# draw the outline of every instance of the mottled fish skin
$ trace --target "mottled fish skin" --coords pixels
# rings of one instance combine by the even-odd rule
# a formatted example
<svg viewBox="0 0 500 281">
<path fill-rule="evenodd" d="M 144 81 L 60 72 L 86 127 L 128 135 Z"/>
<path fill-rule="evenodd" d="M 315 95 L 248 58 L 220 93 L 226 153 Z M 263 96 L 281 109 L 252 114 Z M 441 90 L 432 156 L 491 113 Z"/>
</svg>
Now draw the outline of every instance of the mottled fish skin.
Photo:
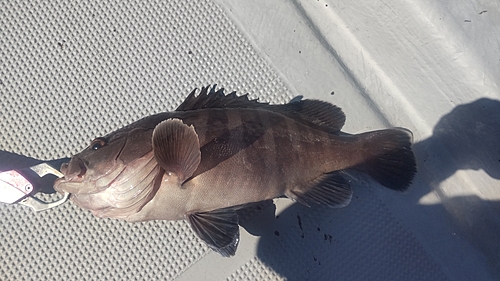
<svg viewBox="0 0 500 281">
<path fill-rule="evenodd" d="M 54 188 L 58 191 L 71 193 L 73 202 L 83 208 L 91 210 L 95 216 L 116 218 L 132 221 L 189 219 L 194 230 L 209 246 L 226 256 L 234 255 L 239 237 L 236 228 L 226 240 L 217 238 L 213 241 L 203 231 L 204 214 L 220 210 L 213 216 L 227 217 L 228 225 L 233 225 L 232 207 L 279 197 L 285 195 L 304 204 L 321 203 L 334 207 L 342 207 L 349 203 L 351 196 L 349 185 L 340 172 L 352 168 L 366 172 L 381 183 L 392 189 L 403 190 L 408 187 L 416 171 L 415 161 L 411 148 L 411 133 L 402 129 L 390 129 L 355 135 L 339 132 L 345 119 L 340 109 L 327 103 L 318 101 L 302 101 L 296 104 L 280 105 L 261 104 L 233 94 L 224 97 L 221 90 L 209 92 L 205 87 L 197 98 L 193 92 L 178 110 L 149 116 L 96 140 L 87 148 L 62 167 L 65 177 L 57 181 Z M 152 139 L 161 133 L 173 138 L 172 146 L 178 134 L 185 134 L 194 144 L 183 148 L 184 141 L 178 141 L 180 153 L 163 146 L 154 149 Z M 182 179 L 182 153 L 190 153 L 195 169 L 185 168 L 187 176 Z M 165 129 L 171 129 L 173 133 L 165 133 Z"/>
</svg>

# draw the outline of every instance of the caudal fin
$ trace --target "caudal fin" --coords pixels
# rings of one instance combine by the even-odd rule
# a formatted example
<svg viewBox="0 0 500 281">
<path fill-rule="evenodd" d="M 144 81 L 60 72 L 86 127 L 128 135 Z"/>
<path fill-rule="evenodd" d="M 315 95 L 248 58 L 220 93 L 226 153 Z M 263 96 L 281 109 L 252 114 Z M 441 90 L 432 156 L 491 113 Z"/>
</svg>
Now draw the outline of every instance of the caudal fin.
<svg viewBox="0 0 500 281">
<path fill-rule="evenodd" d="M 411 148 L 412 139 L 412 135 L 411 131 L 401 128 L 396 128 L 392 129 L 382 130 L 357 135 L 361 138 L 364 145 L 364 150 L 367 155 L 368 160 L 359 165 L 352 167 L 369 175 L 381 184 L 391 189 L 402 191 L 406 190 L 411 183 L 416 171 L 416 164 L 415 157 Z"/>
</svg>

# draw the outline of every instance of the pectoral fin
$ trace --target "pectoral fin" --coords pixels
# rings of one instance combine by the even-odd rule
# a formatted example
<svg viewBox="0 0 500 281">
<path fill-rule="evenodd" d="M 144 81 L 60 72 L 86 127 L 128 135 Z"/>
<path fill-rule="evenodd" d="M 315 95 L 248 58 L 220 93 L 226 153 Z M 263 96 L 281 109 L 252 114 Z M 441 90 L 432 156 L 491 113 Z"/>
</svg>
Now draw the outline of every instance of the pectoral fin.
<svg viewBox="0 0 500 281">
<path fill-rule="evenodd" d="M 212 249 L 225 257 L 229 257 L 235 254 L 239 241 L 239 233 L 238 216 L 233 208 L 226 208 L 207 212 L 188 214 L 187 219 L 191 227 L 196 234 L 201 239 Z"/>
<path fill-rule="evenodd" d="M 164 169 L 166 173 L 170 173 L 177 178 L 181 185 L 187 178 L 191 177 L 197 168 L 201 160 L 200 146 L 198 136 L 193 127 L 185 124 L 179 119 L 168 119 L 158 124 L 153 131 L 152 143 L 155 157 L 160 166 Z"/>
</svg>

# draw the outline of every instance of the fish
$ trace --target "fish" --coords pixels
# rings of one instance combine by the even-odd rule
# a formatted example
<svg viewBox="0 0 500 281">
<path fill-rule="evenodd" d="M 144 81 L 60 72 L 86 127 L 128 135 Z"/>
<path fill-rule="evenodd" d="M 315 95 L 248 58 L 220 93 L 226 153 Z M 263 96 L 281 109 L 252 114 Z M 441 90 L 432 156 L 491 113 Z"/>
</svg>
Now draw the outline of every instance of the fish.
<svg viewBox="0 0 500 281">
<path fill-rule="evenodd" d="M 94 139 L 89 146 L 61 166 L 64 176 L 55 182 L 54 189 L 61 193 L 70 193 L 72 202 L 81 208 L 89 210 L 97 217 L 121 219 L 130 222 L 157 220 L 186 220 L 196 235 L 212 249 L 226 257 L 234 256 L 240 239 L 238 211 L 259 202 L 281 197 L 286 197 L 307 206 L 322 204 L 333 208 L 346 207 L 352 199 L 351 183 L 344 171 L 355 170 L 364 172 L 385 187 L 398 191 L 404 191 L 409 187 L 416 172 L 416 163 L 412 148 L 412 132 L 402 128 L 383 129 L 359 134 L 351 134 L 341 131 L 346 118 L 340 107 L 319 100 L 299 99 L 286 104 L 271 104 L 249 99 L 248 95 L 225 94 L 223 88 L 217 90 L 215 85 L 193 90 L 176 110 L 148 116 L 104 136 Z"/>
</svg>

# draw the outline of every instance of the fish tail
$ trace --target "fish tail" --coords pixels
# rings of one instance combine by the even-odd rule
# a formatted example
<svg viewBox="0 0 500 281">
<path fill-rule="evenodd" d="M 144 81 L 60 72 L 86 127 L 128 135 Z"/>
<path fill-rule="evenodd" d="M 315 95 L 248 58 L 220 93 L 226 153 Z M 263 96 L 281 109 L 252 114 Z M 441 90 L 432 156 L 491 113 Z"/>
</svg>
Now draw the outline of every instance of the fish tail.
<svg viewBox="0 0 500 281">
<path fill-rule="evenodd" d="M 365 156 L 368 160 L 364 161 L 353 168 L 361 171 L 369 175 L 381 184 L 391 189 L 402 191 L 406 190 L 411 183 L 416 172 L 416 161 L 411 147 L 413 135 L 409 130 L 402 128 L 389 129 L 370 132 L 358 135 L 363 145 L 363 149 Z"/>
</svg>

